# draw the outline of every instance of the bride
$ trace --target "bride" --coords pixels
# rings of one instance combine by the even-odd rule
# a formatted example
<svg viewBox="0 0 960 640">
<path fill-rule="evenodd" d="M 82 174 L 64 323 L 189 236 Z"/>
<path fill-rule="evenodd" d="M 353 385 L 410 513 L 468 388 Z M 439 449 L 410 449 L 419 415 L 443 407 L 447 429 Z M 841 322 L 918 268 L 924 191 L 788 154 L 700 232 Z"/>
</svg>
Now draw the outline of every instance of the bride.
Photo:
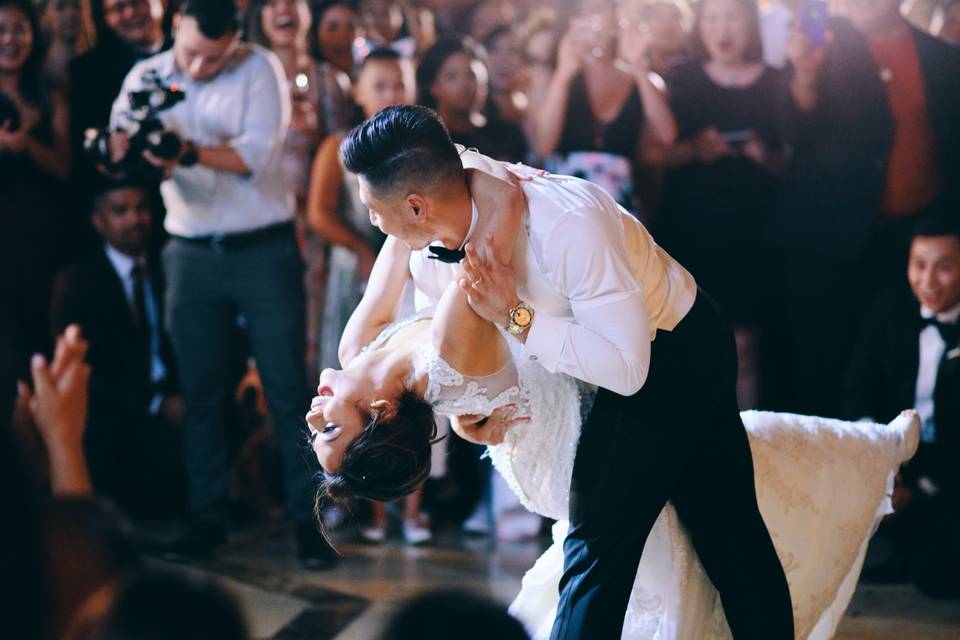
<svg viewBox="0 0 960 640">
<path fill-rule="evenodd" d="M 388 502 L 414 491 L 427 477 L 430 466 L 430 445 L 436 434 L 433 411 L 453 416 L 489 416 L 472 426 L 454 419 L 454 428 L 462 434 L 471 428 L 487 430 L 492 461 L 528 509 L 558 521 L 554 528 L 554 542 L 523 579 L 522 589 L 510 609 L 537 639 L 549 637 L 563 565 L 562 541 L 565 535 L 569 487 L 582 416 L 589 408 L 590 390 L 566 375 L 549 373 L 535 362 L 515 359 L 499 328 L 475 315 L 456 282 L 446 290 L 432 317 L 417 317 L 384 326 L 365 327 L 358 334 L 379 336 L 363 349 L 342 349 L 343 370 L 325 369 L 307 417 L 311 445 L 324 471 L 326 494 L 335 497 L 355 496 Z M 750 439 L 760 509 L 789 580 L 797 638 L 831 638 L 853 593 L 869 539 L 881 517 L 891 511 L 889 495 L 897 468 L 916 451 L 919 426 L 915 415 L 907 411 L 890 425 L 854 423 L 783 414 L 744 412 L 743 417 Z M 678 639 L 731 638 L 717 593 L 705 574 L 672 506 L 665 506 L 644 547 L 623 628 L 623 638 Z M 391 237 L 384 251 L 409 251 Z M 382 302 L 392 309 L 401 294 Z"/>
</svg>

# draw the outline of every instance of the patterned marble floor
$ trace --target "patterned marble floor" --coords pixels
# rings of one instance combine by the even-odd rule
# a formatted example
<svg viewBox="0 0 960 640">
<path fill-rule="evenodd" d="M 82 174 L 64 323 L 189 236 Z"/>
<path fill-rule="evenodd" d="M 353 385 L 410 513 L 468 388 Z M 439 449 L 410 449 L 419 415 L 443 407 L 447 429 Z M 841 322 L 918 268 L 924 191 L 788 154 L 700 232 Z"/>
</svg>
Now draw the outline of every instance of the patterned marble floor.
<svg viewBox="0 0 960 640">
<path fill-rule="evenodd" d="M 475 590 L 507 603 L 518 592 L 520 577 L 542 551 L 543 542 L 505 543 L 447 534 L 425 547 L 409 547 L 396 540 L 375 546 L 343 541 L 336 544 L 344 558 L 338 567 L 324 572 L 303 571 L 293 558 L 287 528 L 275 523 L 232 536 L 230 545 L 214 560 L 183 567 L 189 571 L 200 571 L 218 576 L 240 598 L 254 638 L 285 640 L 368 640 L 393 601 L 424 589 L 453 586 Z M 946 602 L 928 599 L 908 585 L 861 585 L 836 636 L 837 640 L 960 640 L 960 601 Z"/>
</svg>

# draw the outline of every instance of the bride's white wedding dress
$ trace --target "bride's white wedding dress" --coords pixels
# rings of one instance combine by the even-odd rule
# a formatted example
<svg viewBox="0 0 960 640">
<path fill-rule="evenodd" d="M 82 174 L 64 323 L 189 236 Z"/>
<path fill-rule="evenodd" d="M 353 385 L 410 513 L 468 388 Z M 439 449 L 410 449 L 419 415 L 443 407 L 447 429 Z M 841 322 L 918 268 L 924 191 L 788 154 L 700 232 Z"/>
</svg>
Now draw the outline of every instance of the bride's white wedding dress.
<svg viewBox="0 0 960 640">
<path fill-rule="evenodd" d="M 854 592 L 870 536 L 881 518 L 892 511 L 890 497 L 898 465 L 912 456 L 919 442 L 919 421 L 911 412 L 886 425 L 847 422 L 787 414 L 750 411 L 742 414 L 749 436 L 754 465 L 759 506 L 787 576 L 793 603 L 796 638 L 831 638 Z M 439 413 L 450 415 L 487 414 L 508 403 L 521 403 L 532 420 L 512 428 L 503 444 L 488 448 L 493 463 L 528 509 L 558 521 L 553 530 L 554 543 L 527 573 L 510 611 L 523 622 L 534 638 L 547 638 L 553 623 L 563 565 L 562 543 L 567 531 L 568 493 L 581 421 L 583 386 L 566 375 L 549 373 L 535 362 L 521 361 L 485 378 L 466 378 L 451 367 L 428 345 L 423 345 L 419 368 L 430 376 L 426 398 Z M 668 503 L 659 516 L 646 543 L 626 614 L 622 638 L 663 640 L 731 638 L 717 592 L 706 575 L 673 508 Z"/>
</svg>

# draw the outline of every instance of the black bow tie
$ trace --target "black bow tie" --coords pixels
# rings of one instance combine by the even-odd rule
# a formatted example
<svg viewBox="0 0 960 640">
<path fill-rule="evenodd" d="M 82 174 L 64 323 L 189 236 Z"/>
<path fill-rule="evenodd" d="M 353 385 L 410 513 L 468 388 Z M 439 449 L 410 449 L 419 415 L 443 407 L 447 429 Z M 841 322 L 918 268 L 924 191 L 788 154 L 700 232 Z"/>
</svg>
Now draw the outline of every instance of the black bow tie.
<svg viewBox="0 0 960 640">
<path fill-rule="evenodd" d="M 451 264 L 457 264 L 463 260 L 465 256 L 465 251 L 461 249 L 455 250 L 451 250 L 441 246 L 434 246 L 432 245 L 427 247 L 433 255 L 428 256 L 428 258 Z"/>
<path fill-rule="evenodd" d="M 953 323 L 942 322 L 935 317 L 921 318 L 922 327 L 935 326 L 939 332 L 944 341 L 949 345 L 956 343 L 960 338 L 960 323 L 955 322 Z"/>
</svg>

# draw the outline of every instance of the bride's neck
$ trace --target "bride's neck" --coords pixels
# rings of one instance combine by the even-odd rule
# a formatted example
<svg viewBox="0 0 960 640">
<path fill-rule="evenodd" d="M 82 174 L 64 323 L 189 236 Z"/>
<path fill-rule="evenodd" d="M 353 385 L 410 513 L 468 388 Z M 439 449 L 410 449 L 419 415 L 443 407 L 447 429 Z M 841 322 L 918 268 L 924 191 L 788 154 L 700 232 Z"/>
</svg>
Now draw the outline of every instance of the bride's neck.
<svg viewBox="0 0 960 640">
<path fill-rule="evenodd" d="M 387 345 L 382 348 L 373 350 L 354 360 L 351 366 L 360 366 L 368 369 L 372 374 L 375 384 L 381 388 L 393 390 L 398 394 L 405 390 L 411 390 L 421 396 L 425 393 L 428 378 L 425 372 L 418 370 L 416 357 L 417 351 L 415 341 L 405 341 Z"/>
</svg>

